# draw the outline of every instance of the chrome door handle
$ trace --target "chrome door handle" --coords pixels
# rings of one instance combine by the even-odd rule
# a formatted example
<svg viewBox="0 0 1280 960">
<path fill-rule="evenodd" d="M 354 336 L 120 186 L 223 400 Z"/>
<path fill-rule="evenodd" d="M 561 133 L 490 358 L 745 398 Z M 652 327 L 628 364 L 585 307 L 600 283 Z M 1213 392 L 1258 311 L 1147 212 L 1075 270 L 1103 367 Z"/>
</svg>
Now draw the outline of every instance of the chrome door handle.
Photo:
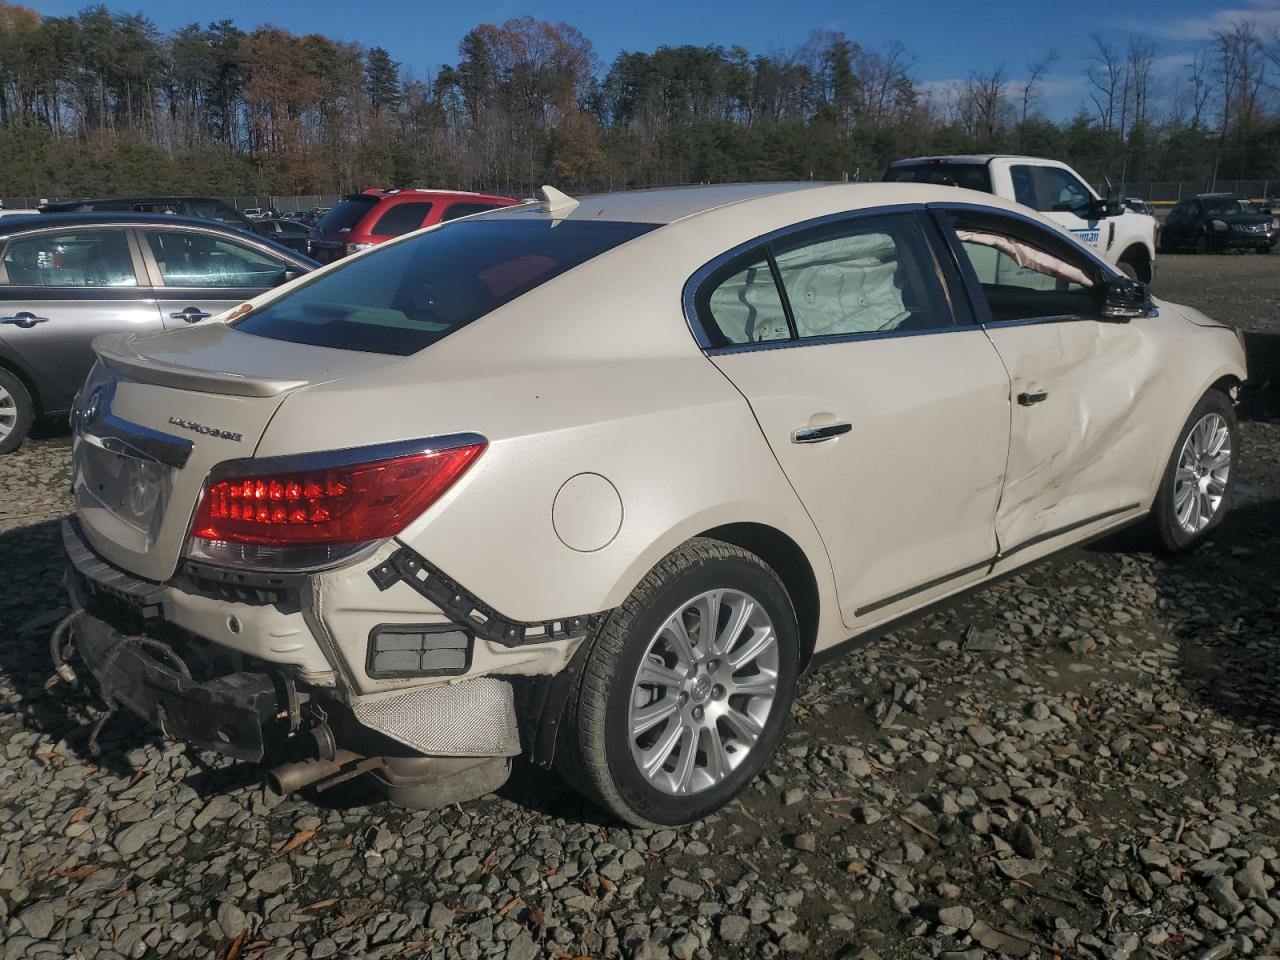
<svg viewBox="0 0 1280 960">
<path fill-rule="evenodd" d="M 210 313 L 203 311 L 196 307 L 188 307 L 183 310 L 178 312 L 174 312 L 170 314 L 170 319 L 181 320 L 191 323 L 210 317 Z"/>
<path fill-rule="evenodd" d="M 4 324 L 15 325 L 24 329 L 29 329 L 39 323 L 47 322 L 49 318 L 36 316 L 29 312 L 23 311 L 12 316 L 0 317 L 0 324 Z"/>
<path fill-rule="evenodd" d="M 792 432 L 792 443 L 816 443 L 835 438 L 851 431 L 852 425 L 847 422 L 839 422 L 816 427 L 798 428 Z"/>
<path fill-rule="evenodd" d="M 1025 392 L 1018 394 L 1017 399 L 1018 404 L 1024 406 L 1031 406 L 1046 400 L 1048 396 L 1048 392 L 1042 392 L 1030 393 Z"/>
</svg>

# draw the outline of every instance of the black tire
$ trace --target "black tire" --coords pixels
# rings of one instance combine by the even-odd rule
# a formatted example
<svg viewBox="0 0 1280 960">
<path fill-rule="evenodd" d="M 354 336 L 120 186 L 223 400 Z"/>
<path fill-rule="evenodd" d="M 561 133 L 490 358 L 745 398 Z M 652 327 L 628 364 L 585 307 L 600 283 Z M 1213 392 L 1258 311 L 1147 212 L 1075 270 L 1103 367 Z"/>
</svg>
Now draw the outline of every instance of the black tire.
<svg viewBox="0 0 1280 960">
<path fill-rule="evenodd" d="M 1119 260 L 1116 265 L 1117 269 L 1129 278 L 1135 280 L 1140 279 L 1137 269 L 1134 264 L 1126 260 Z"/>
<path fill-rule="evenodd" d="M 793 696 L 798 669 L 799 639 L 795 612 L 785 588 L 773 570 L 757 556 L 732 544 L 698 537 L 679 547 L 655 566 L 621 606 L 609 616 L 594 637 L 568 702 L 562 736 L 556 751 L 556 765 L 564 778 L 585 796 L 624 822 L 643 827 L 695 822 L 725 805 L 760 772 L 775 748 Z M 725 588 L 740 590 L 761 604 L 772 622 L 778 647 L 776 695 L 760 734 L 741 761 L 721 781 L 696 793 L 669 794 L 649 783 L 632 756 L 627 716 L 635 677 L 650 642 L 670 615 L 706 591 Z"/>
<path fill-rule="evenodd" d="M 15 375 L 8 370 L 0 368 L 0 428 L 9 427 L 8 432 L 0 436 L 0 454 L 8 453 L 17 449 L 26 437 L 34 421 L 35 411 L 33 400 L 24 383 Z"/>
<path fill-rule="evenodd" d="M 1210 247 L 1207 235 L 1202 232 L 1197 237 L 1195 243 L 1195 252 L 1202 255 L 1210 252 Z"/>
<path fill-rule="evenodd" d="M 1238 469 L 1240 450 L 1238 425 L 1231 399 L 1219 390 L 1211 389 L 1199 401 L 1179 433 L 1160 481 L 1160 486 L 1150 515 L 1150 527 L 1157 546 L 1168 552 L 1178 552 L 1192 549 L 1206 539 L 1222 522 L 1230 506 Z M 1231 446 L 1230 465 L 1221 502 L 1206 525 L 1195 532 L 1188 532 L 1178 523 L 1175 505 L 1176 474 L 1180 455 L 1191 431 L 1205 416 L 1214 413 L 1219 414 L 1225 421 Z"/>
</svg>

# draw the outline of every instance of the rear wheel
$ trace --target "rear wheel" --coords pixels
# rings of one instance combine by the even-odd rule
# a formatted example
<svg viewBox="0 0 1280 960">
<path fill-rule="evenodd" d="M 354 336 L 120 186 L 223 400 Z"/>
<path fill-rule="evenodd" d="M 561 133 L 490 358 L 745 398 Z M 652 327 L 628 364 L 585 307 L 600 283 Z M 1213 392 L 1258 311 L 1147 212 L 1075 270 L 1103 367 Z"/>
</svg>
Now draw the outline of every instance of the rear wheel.
<svg viewBox="0 0 1280 960">
<path fill-rule="evenodd" d="M 1210 390 L 1199 402 L 1183 427 L 1166 468 L 1152 511 L 1152 525 L 1159 544 L 1170 551 L 1190 549 L 1205 539 L 1221 522 L 1229 506 L 1238 456 L 1237 423 L 1231 400 L 1219 390 Z"/>
<path fill-rule="evenodd" d="M 1198 254 L 1207 254 L 1210 250 L 1208 238 L 1205 233 L 1200 233 L 1197 237 L 1195 244 L 1195 252 Z"/>
<path fill-rule="evenodd" d="M 568 781 L 621 820 L 637 825 L 678 824 L 700 819 L 725 805 L 760 772 L 776 745 L 793 693 L 798 667 L 798 628 L 790 599 L 775 573 L 760 558 L 734 545 L 698 538 L 682 546 L 658 564 L 596 634 L 569 703 L 565 737 L 557 752 L 557 764 Z"/>
<path fill-rule="evenodd" d="M 0 368 L 0 454 L 7 453 L 17 449 L 25 438 L 34 420 L 34 403 L 26 387 L 19 378 L 7 370 Z"/>
</svg>

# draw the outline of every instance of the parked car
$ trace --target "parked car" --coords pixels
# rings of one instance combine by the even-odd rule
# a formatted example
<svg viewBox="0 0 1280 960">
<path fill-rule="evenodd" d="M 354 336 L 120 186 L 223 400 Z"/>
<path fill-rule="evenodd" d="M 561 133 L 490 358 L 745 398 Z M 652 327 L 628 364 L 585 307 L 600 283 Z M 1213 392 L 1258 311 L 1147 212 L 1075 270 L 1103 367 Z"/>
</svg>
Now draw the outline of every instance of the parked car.
<svg viewBox="0 0 1280 960">
<path fill-rule="evenodd" d="M 394 801 L 426 807 L 473 796 L 499 785 L 516 753 L 559 767 L 577 789 L 632 824 L 687 823 L 722 807 L 761 770 L 775 746 L 800 673 L 856 640 L 1055 552 L 1139 522 L 1168 550 L 1188 549 L 1214 533 L 1230 502 L 1239 447 L 1232 395 L 1247 373 L 1238 333 L 1191 308 L 1151 301 L 1146 290 L 1037 214 L 988 194 L 920 184 L 750 184 L 570 198 L 544 187 L 542 203 L 496 210 L 399 239 L 258 300 L 229 321 L 170 333 L 100 338 L 97 364 L 73 412 L 76 515 L 63 526 L 74 615 L 50 643 L 62 664 L 72 638 L 108 698 L 177 736 L 246 761 L 268 760 L 281 791 L 368 773 Z"/>
<path fill-rule="evenodd" d="M 39 215 L 40 210 L 36 209 L 10 208 L 0 208 L 0 218 L 20 216 L 28 216 Z"/>
<path fill-rule="evenodd" d="M 1144 199 L 1136 197 L 1125 197 L 1124 202 L 1125 208 L 1137 214 L 1148 216 L 1155 216 L 1152 210 Z"/>
<path fill-rule="evenodd" d="M 1223 252 L 1229 249 L 1252 249 L 1262 253 L 1270 253 L 1280 237 L 1280 224 L 1271 213 L 1260 210 L 1248 200 L 1224 193 L 1198 195 L 1181 201 L 1173 207 L 1163 225 L 1160 236 L 1161 250 L 1168 252 L 1183 249 L 1192 249 L 1198 253 Z"/>
<path fill-rule="evenodd" d="M 1151 281 L 1156 250 L 1157 222 L 1152 216 L 1127 211 L 1116 194 L 1102 198 L 1067 164 L 1044 158 L 996 155 L 918 157 L 895 161 L 885 170 L 884 181 L 946 184 L 988 192 L 1037 210 L 1072 234 L 1075 239 L 1130 276 L 1146 283 Z"/>
<path fill-rule="evenodd" d="M 93 363 L 92 339 L 100 334 L 123 331 L 154 333 L 190 325 L 225 310 L 316 267 L 314 261 L 262 238 L 204 220 L 166 215 L 164 214 L 52 214 L 0 220 L 0 454 L 18 448 L 36 418 L 64 415 Z"/>
<path fill-rule="evenodd" d="M 455 191 L 408 189 L 387 190 L 369 189 L 362 193 L 345 196 L 337 205 L 322 216 L 311 229 L 310 254 L 321 262 L 329 262 L 409 232 L 441 222 L 516 203 L 513 199 L 501 196 Z"/>
<path fill-rule="evenodd" d="M 136 212 L 186 216 L 215 221 L 229 227 L 257 233 L 269 239 L 274 239 L 274 230 L 262 227 L 262 221 L 249 218 L 228 204 L 215 198 L 171 196 L 167 197 L 144 197 L 65 201 L 43 204 L 40 209 L 46 213 L 85 212 Z"/>
<path fill-rule="evenodd" d="M 241 211 L 244 217 L 250 220 L 256 220 L 261 219 L 267 216 L 267 212 L 263 208 L 257 207 L 250 207 Z"/>
<path fill-rule="evenodd" d="M 301 254 L 308 255 L 310 233 L 306 226 L 286 218 L 269 218 L 254 222 L 254 232 Z"/>
</svg>

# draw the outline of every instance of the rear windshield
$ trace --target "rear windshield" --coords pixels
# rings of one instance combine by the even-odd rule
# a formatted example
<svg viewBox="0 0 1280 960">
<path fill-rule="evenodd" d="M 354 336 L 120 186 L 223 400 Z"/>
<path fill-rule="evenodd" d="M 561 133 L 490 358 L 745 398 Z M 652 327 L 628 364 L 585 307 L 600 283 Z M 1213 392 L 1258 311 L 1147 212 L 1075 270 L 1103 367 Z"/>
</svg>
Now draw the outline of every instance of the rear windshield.
<svg viewBox="0 0 1280 960">
<path fill-rule="evenodd" d="M 956 186 L 991 193 L 992 187 L 987 165 L 978 163 L 930 162 L 898 165 L 892 165 L 886 170 L 883 180 L 889 182 L 912 182 Z"/>
<path fill-rule="evenodd" d="M 654 224 L 538 219 L 480 219 L 458 221 L 356 258 L 320 276 L 233 324 L 242 332 L 294 343 L 407 356 L 423 349 L 457 329 L 568 270 L 616 246 L 656 228 Z"/>
<path fill-rule="evenodd" d="M 320 218 L 317 225 L 322 231 L 350 230 L 380 199 L 375 195 L 352 195 L 344 198 Z"/>
</svg>

